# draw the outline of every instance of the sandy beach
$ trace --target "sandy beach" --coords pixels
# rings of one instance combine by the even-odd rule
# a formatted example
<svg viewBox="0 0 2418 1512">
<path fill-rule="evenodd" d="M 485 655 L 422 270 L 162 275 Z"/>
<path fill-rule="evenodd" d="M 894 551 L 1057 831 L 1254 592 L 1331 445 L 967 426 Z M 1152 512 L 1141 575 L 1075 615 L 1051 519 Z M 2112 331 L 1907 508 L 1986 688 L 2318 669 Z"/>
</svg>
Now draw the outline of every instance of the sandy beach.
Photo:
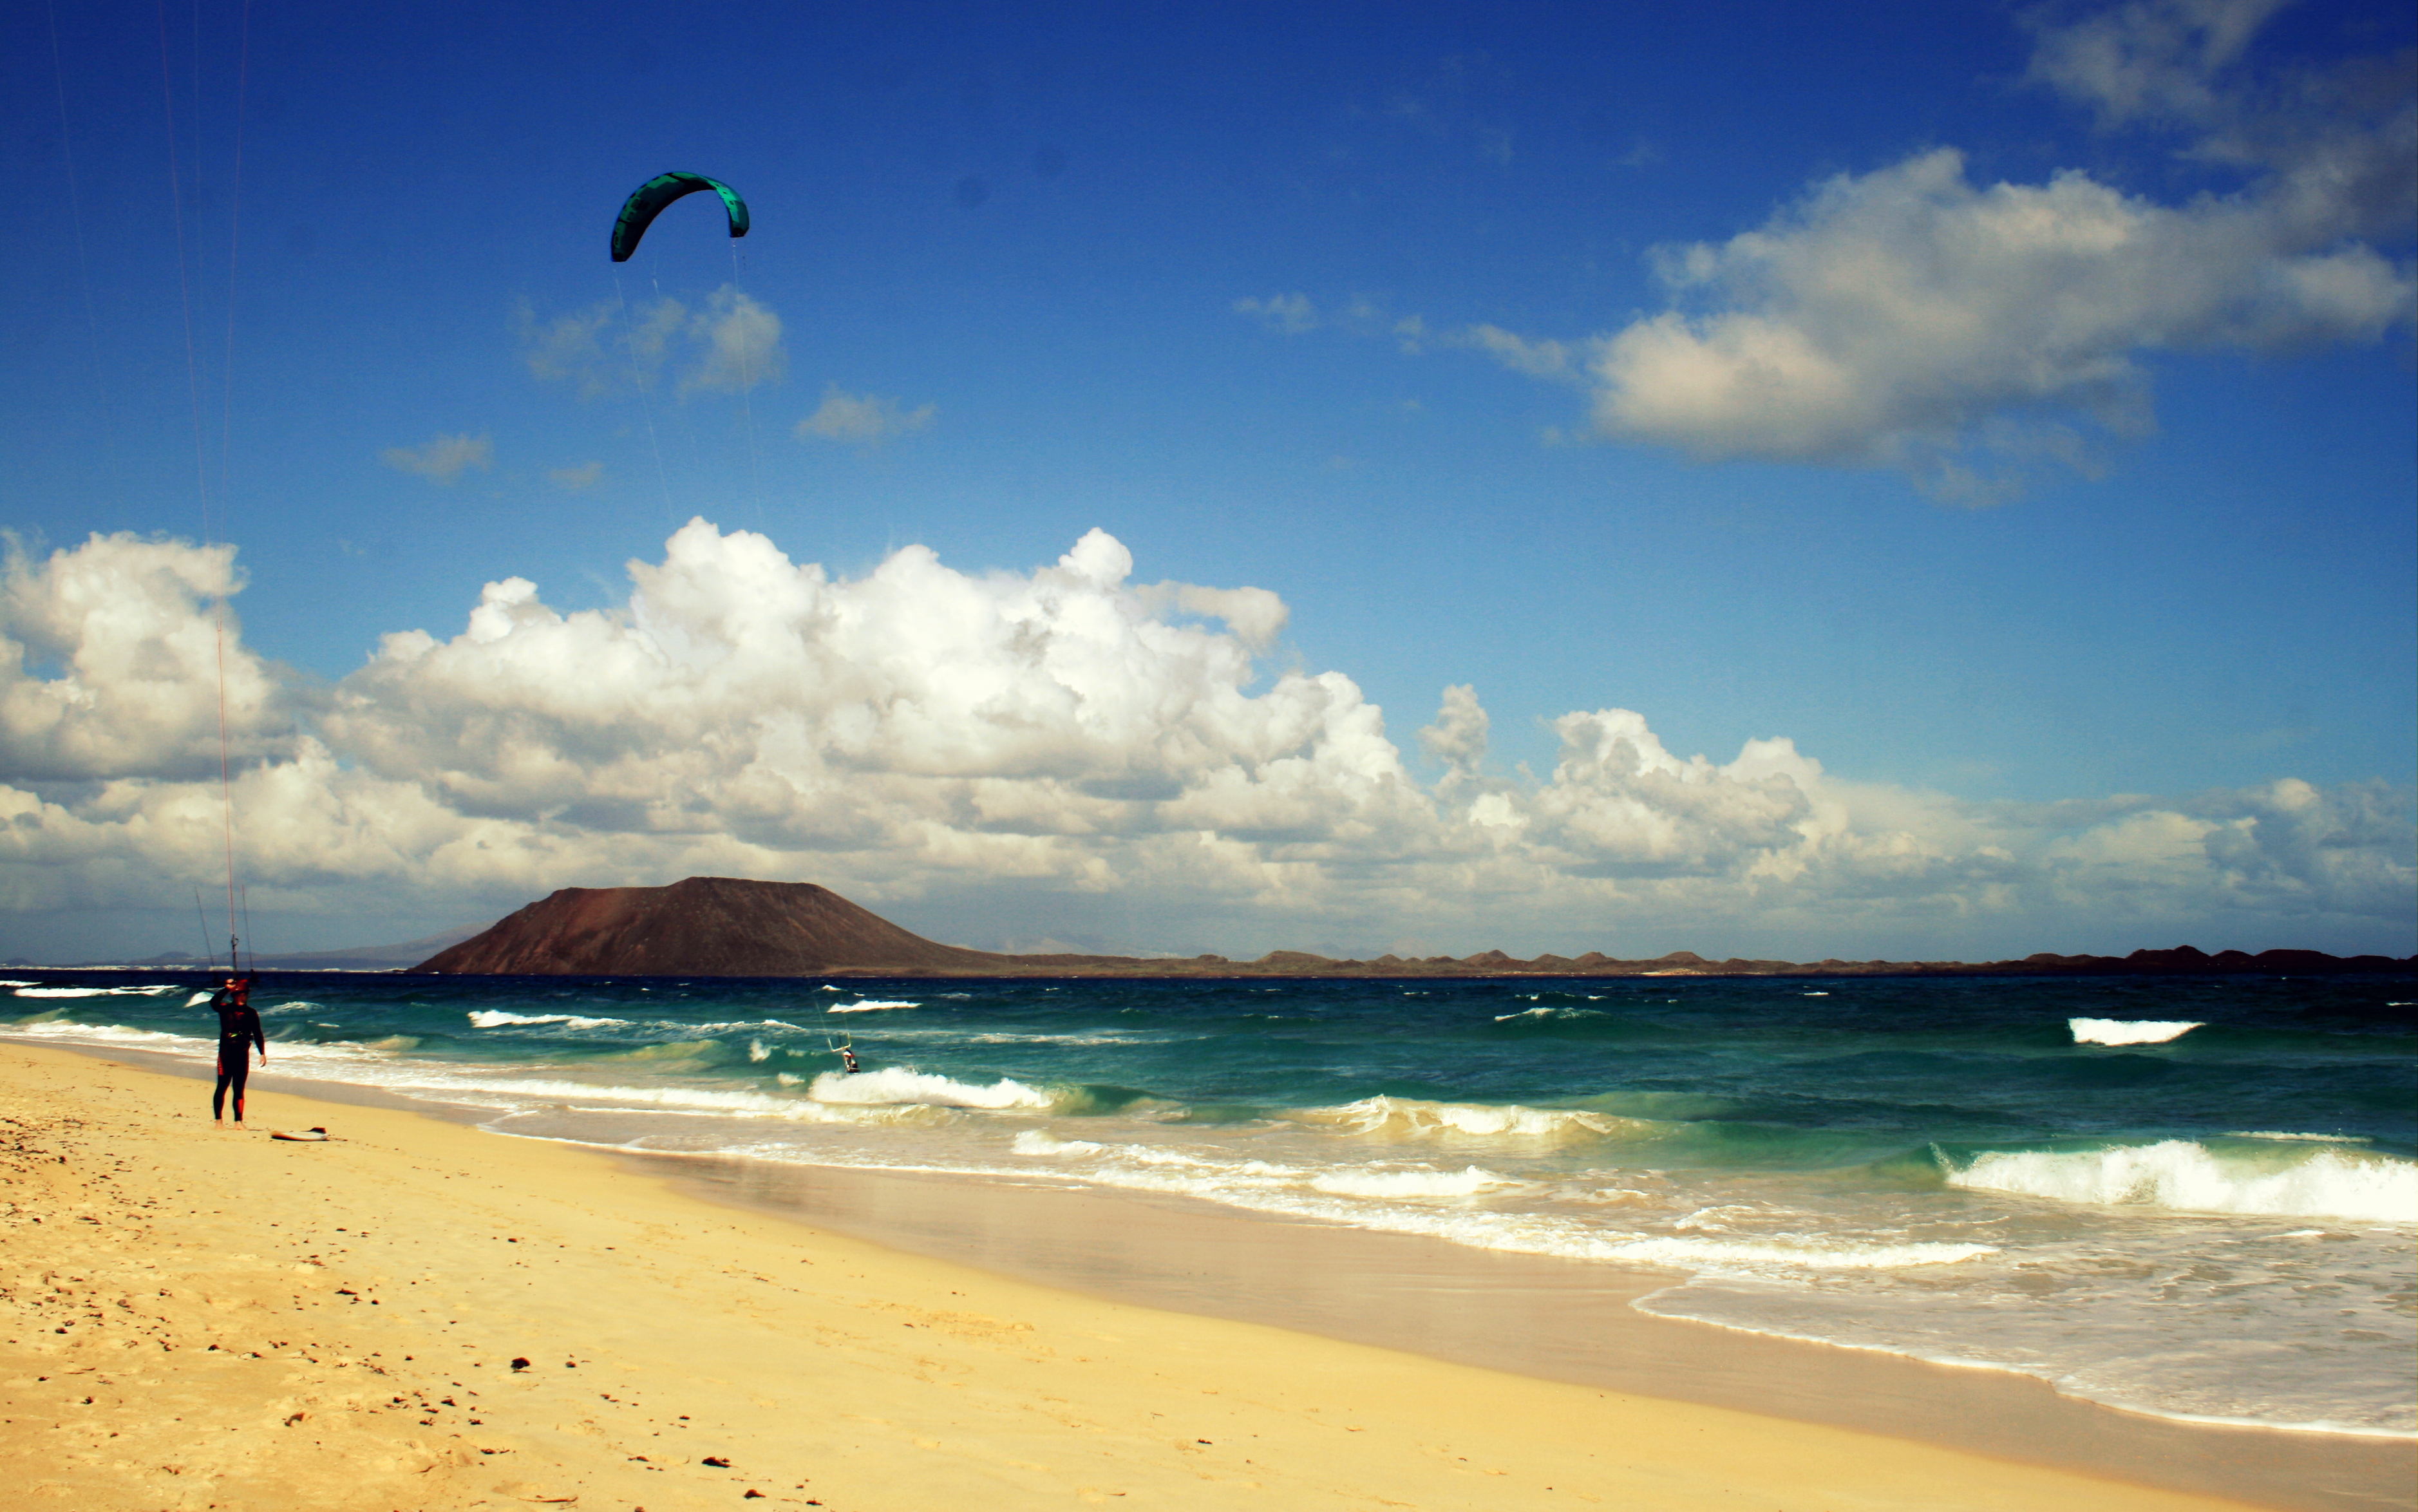
<svg viewBox="0 0 2418 1512">
<path fill-rule="evenodd" d="M 1483 1368 L 1276 1327 L 1063 1291 L 718 1202 L 588 1150 L 488 1134 L 428 1116 L 255 1090 L 250 1130 L 213 1129 L 203 1084 L 62 1050 L 0 1046 L 0 1157 L 8 1170 L 0 1287 L 0 1470 L 26 1504 L 81 1508 L 438 1508 L 555 1504 L 661 1511 L 749 1503 L 864 1510 L 1061 1506 L 1778 1509 L 2175 1512 L 2275 1504 L 2183 1492 L 1867 1431 Z M 325 1144 L 275 1142 L 269 1129 L 329 1128 Z"/>
</svg>

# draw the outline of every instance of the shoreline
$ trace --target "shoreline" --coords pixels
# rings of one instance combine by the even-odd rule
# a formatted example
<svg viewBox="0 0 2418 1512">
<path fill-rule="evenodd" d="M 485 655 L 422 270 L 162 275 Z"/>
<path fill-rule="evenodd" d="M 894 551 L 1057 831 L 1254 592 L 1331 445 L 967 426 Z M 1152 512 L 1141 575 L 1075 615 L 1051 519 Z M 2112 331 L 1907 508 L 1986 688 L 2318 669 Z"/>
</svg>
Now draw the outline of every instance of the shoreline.
<svg viewBox="0 0 2418 1512">
<path fill-rule="evenodd" d="M 1024 1279 L 1123 1302 L 1279 1328 L 1526 1377 L 1866 1432 L 2148 1485 L 2298 1509 L 2376 1504 L 2365 1497 L 2311 1494 L 2308 1488 L 2355 1459 L 2371 1459 L 2369 1486 L 2389 1488 L 2418 1458 L 2412 1436 L 2311 1427 L 2209 1422 L 2117 1407 L 2061 1393 L 2046 1380 L 2007 1366 L 1946 1362 L 1639 1311 L 1630 1305 L 1685 1282 L 1685 1273 L 1472 1248 L 1437 1238 L 1248 1212 L 1176 1195 L 820 1166 L 789 1166 L 722 1155 L 615 1152 L 616 1158 L 706 1199 Z"/>
<path fill-rule="evenodd" d="M 761 1218 L 755 1243 L 850 1251 L 850 1264 L 891 1276 L 890 1308 L 926 1305 L 895 1291 L 908 1277 L 943 1293 L 1005 1290 L 1018 1303 L 1113 1316 L 1122 1329 L 1141 1319 L 1188 1351 L 1223 1339 L 1237 1377 L 1189 1389 L 1266 1397 L 1284 1388 L 1277 1357 L 1326 1368 L 1361 1358 L 1365 1389 L 1392 1399 L 1396 1378 L 1421 1378 L 1433 1400 L 1404 1402 L 1403 1412 L 1446 1411 L 1424 1430 L 1466 1437 L 1474 1428 L 1466 1400 L 1542 1393 L 1550 1413 L 1676 1414 L 1684 1432 L 1744 1438 L 1692 1472 L 1663 1465 L 1644 1505 L 1699 1505 L 1668 1477 L 1736 1478 L 1776 1437 L 1817 1457 L 1843 1452 L 1884 1484 L 1901 1483 L 1906 1461 L 1921 1462 L 1928 1488 L 1901 1502 L 1863 1488 L 1868 1505 L 1931 1506 L 1951 1483 L 1963 1506 L 2355 1507 L 2406 1501 L 2409 1442 L 2173 1423 L 2077 1402 L 2028 1377 L 1770 1338 L 1630 1312 L 1626 1298 L 1675 1279 L 1636 1272 L 1608 1292 L 1603 1267 L 1469 1251 L 1432 1240 L 1232 1214 L 1189 1201 L 727 1160 L 621 1154 L 546 1140 L 494 1136 L 384 1094 L 330 1099 L 331 1084 L 260 1077 L 261 1114 L 297 1123 L 296 1106 L 337 1130 L 366 1121 L 386 1138 L 473 1150 L 482 1173 L 585 1168 L 610 1172 L 595 1203 L 612 1211 L 673 1203 L 689 1216 L 680 1227 Z M 1609 1333 L 1659 1343 L 1636 1349 L 1627 1375 L 1575 1383 L 1530 1359 L 1468 1360 L 1442 1321 L 1477 1322 L 1481 1344 L 1507 1306 L 1563 1323 L 1575 1297 Z M 1283 1262 L 1283 1285 L 1248 1294 L 1225 1273 L 1166 1263 L 1197 1253 L 1209 1229 Z M 9 1086 L 48 1061 L 52 1082 L 73 1083 L 72 1065 L 127 1067 L 136 1056 L 8 1045 Z M 1487 1432 L 1526 1436 L 1513 1464 L 1568 1463 L 1587 1432 L 1536 1439 L 1531 1425 L 1491 1419 Z M 112 1071 L 113 1078 L 150 1083 L 149 1101 L 206 1107 L 191 1072 Z M 1035 1235 L 1094 1248 L 1089 1269 L 1035 1259 Z M 1477 1502 L 1415 1496 L 1411 1505 L 1531 1505 L 1498 1478 Z M 1343 1300 L 1357 1297 L 1387 1321 L 1380 1336 L 1356 1337 Z M 247 1155 L 320 1149 L 229 1135 Z M 1966 1495 L 1967 1478 L 2031 1489 L 2017 1497 Z M 917 1227 L 957 1236 L 955 1255 L 915 1243 Z M 1803 1492 L 1798 1470 L 1775 1469 L 1766 1490 Z M 1823 1402 L 1847 1405 L 1845 1427 L 1817 1420 Z M 1960 1447 L 1940 1427 L 1962 1419 L 1972 1428 Z M 628 1294 L 634 1278 L 609 1275 L 596 1284 Z M 1289 1297 L 1293 1317 L 1271 1314 L 1268 1297 Z M 874 1498 L 848 1505 L 941 1504 Z M 1276 1494 L 1271 1505 L 1332 1504 Z M 1235 1330 L 1253 1341 L 1239 1356 L 1230 1352 Z M 661 1178 L 680 1167 L 676 1196 Z"/>
</svg>

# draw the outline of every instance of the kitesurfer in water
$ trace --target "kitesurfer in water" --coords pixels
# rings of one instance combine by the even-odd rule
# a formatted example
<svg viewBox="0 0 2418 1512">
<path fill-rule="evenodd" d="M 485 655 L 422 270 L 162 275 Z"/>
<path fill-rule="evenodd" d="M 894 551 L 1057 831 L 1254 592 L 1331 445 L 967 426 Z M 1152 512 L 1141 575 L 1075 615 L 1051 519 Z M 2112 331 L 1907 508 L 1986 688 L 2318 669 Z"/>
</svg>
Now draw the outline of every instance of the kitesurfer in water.
<svg viewBox="0 0 2418 1512">
<path fill-rule="evenodd" d="M 851 1046 L 842 1046 L 839 1050 L 847 1075 L 861 1074 L 861 1066 Z"/>
<path fill-rule="evenodd" d="M 222 1127 L 224 1123 L 224 1105 L 231 1089 L 237 1124 L 243 1123 L 250 1052 L 256 1047 L 264 1066 L 267 1059 L 265 1037 L 260 1018 L 248 1000 L 253 980 L 250 976 L 230 977 L 211 997 L 210 1005 L 219 1016 L 217 1082 L 213 1096 L 213 1117 Z"/>
</svg>

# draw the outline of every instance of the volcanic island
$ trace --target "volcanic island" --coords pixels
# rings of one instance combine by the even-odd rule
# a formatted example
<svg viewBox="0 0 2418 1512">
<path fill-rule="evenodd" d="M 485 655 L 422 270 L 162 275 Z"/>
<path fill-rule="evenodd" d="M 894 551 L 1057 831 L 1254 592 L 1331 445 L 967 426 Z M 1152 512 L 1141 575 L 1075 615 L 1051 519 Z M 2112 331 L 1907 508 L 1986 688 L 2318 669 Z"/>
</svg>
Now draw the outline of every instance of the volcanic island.
<svg viewBox="0 0 2418 1512">
<path fill-rule="evenodd" d="M 2293 975 L 2399 970 L 2417 963 L 2375 955 L 2343 957 L 2304 950 L 2205 953 L 2189 946 L 2114 956 L 2049 954 L 1989 962 L 1708 959 L 1685 950 L 1648 959 L 1618 958 L 1595 950 L 1573 958 L 1546 954 L 1523 960 L 1495 949 L 1460 957 L 1339 959 L 1283 949 L 1246 961 L 1215 955 L 1163 958 L 1073 954 L 1000 954 L 947 945 L 920 937 L 818 884 L 696 876 L 666 886 L 561 889 L 409 969 L 436 974 L 731 977 L 876 976 L 889 978 L 1175 977 L 1615 977 L 2202 974 L 2247 972 Z"/>
</svg>

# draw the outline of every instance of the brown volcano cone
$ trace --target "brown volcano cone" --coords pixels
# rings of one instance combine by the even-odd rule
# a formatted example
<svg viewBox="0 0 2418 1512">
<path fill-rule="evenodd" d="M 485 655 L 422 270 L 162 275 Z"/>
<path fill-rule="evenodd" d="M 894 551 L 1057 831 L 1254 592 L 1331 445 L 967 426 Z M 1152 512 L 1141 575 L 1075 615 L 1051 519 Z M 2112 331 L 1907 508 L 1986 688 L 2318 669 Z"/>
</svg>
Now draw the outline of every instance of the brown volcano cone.
<svg viewBox="0 0 2418 1512">
<path fill-rule="evenodd" d="M 979 971 L 1003 958 L 942 945 L 915 936 L 819 885 L 693 877 L 670 886 L 559 890 L 412 969 L 436 973 L 521 975 L 804 976 L 839 970 Z"/>
</svg>

